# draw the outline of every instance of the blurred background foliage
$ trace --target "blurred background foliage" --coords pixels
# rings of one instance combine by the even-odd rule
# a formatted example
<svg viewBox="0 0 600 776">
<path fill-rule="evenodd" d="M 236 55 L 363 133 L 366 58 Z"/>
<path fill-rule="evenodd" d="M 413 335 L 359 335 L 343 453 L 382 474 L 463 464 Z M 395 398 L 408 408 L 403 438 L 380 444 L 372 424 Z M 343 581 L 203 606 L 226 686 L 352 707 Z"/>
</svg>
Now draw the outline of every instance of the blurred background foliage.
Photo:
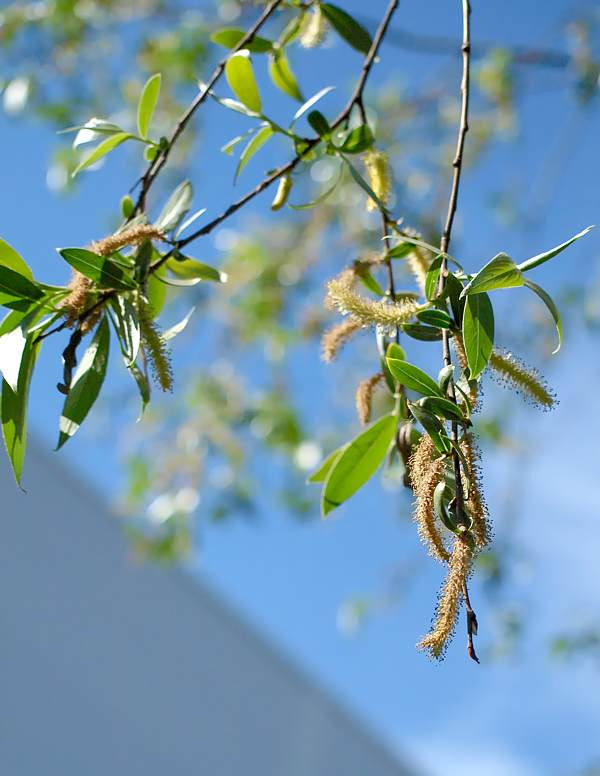
<svg viewBox="0 0 600 776">
<path fill-rule="evenodd" d="M 306 474 L 332 447 L 350 436 L 354 385 L 377 369 L 371 335 L 362 333 L 327 376 L 318 361 L 320 335 L 333 316 L 323 308 L 323 282 L 345 264 L 375 249 L 380 239 L 378 219 L 366 211 L 363 194 L 347 180 L 319 208 L 253 217 L 243 232 L 226 226 L 214 240 L 230 282 L 216 290 L 197 287 L 169 296 L 171 309 L 185 314 L 193 304 L 197 313 L 177 344 L 174 363 L 178 387 L 174 395 L 155 401 L 140 424 L 125 424 L 121 446 L 128 478 L 119 505 L 133 549 L 140 557 L 175 563 L 196 551 L 210 525 L 226 519 L 260 519 L 261 504 L 267 499 L 297 520 L 317 519 L 316 495 L 305 486 Z M 137 95 L 148 75 L 161 71 L 163 88 L 157 118 L 159 129 L 166 134 L 194 93 L 197 83 L 224 51 L 210 42 L 210 34 L 220 26 L 246 26 L 256 15 L 256 4 L 224 0 L 203 4 L 157 0 L 36 0 L 7 3 L 0 12 L 0 44 L 4 62 L 1 100 L 4 111 L 15 120 L 45 120 L 49 133 L 100 115 L 125 127 L 134 126 Z M 378 146 L 388 151 L 394 174 L 394 212 L 404 212 L 405 222 L 434 244 L 439 238 L 439 215 L 447 196 L 459 106 L 453 62 L 456 46 L 452 39 L 392 30 L 384 49 L 384 59 L 400 48 L 428 60 L 430 76 L 411 86 L 385 76 L 370 83 L 367 111 L 377 130 Z M 564 18 L 562 44 L 558 49 L 502 48 L 493 43 L 475 46 L 475 86 L 466 162 L 473 175 L 498 145 L 514 143 L 521 130 L 521 115 L 535 91 L 570 89 L 576 123 L 598 109 L 600 12 Z M 511 653 L 525 624 L 502 584 L 528 560 L 510 538 L 509 521 L 503 522 L 492 550 L 478 560 L 491 599 L 498 603 L 497 632 L 491 651 L 499 657 Z M 559 183 L 570 139 L 553 149 L 530 197 L 515 195 L 519 170 L 508 170 L 502 179 L 488 181 L 488 208 L 501 223 L 525 229 L 539 217 L 545 201 Z M 418 558 L 398 567 L 383 590 L 365 592 L 340 607 L 339 625 L 353 633 L 366 619 L 400 603 L 422 562 Z M 525 464 L 526 448 L 512 432 L 510 402 L 491 384 L 475 425 L 486 450 L 502 447 L 513 450 L 516 472 Z M 600 274 L 585 287 L 564 283 L 559 300 L 570 325 L 597 327 L 600 322 Z M 550 353 L 552 332 L 541 309 L 534 303 L 524 309 L 531 326 L 510 331 L 505 344 L 537 363 Z M 202 182 L 194 160 L 208 121 L 203 114 L 174 150 L 162 190 L 185 177 Z M 330 185 L 336 173 L 334 160 L 324 155 L 297 177 L 290 201 L 307 203 Z M 65 137 L 57 137 L 55 150 L 48 162 L 47 185 L 58 194 L 68 195 L 77 156 Z M 593 629 L 557 635 L 551 650 L 560 657 L 584 652 L 600 656 L 600 634 Z M 382 486 L 398 490 L 397 519 L 410 520 L 410 494 L 403 488 L 401 472 L 385 472 Z M 121 194 L 117 191 L 103 216 L 109 225 Z M 315 366 L 308 377 L 299 366 L 309 358 Z M 368 17 L 359 19 L 372 30 L 377 20 Z M 285 13 L 273 25 L 282 29 Z"/>
</svg>

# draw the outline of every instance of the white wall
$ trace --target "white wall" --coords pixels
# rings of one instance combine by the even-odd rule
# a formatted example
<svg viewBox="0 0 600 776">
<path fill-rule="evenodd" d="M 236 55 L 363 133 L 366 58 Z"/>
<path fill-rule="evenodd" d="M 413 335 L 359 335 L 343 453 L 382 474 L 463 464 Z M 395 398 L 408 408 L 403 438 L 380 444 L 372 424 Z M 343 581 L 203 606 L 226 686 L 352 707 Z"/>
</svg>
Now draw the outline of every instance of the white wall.
<svg viewBox="0 0 600 776">
<path fill-rule="evenodd" d="M 63 469 L 56 457 L 31 449 L 27 466 L 29 493 L 24 496 L 12 483 L 6 463 L 0 463 L 0 726 L 0 776 L 160 776 L 396 776 L 407 773 L 387 752 L 233 615 L 212 594 L 179 572 L 131 564 L 119 526 L 96 496 Z"/>
</svg>

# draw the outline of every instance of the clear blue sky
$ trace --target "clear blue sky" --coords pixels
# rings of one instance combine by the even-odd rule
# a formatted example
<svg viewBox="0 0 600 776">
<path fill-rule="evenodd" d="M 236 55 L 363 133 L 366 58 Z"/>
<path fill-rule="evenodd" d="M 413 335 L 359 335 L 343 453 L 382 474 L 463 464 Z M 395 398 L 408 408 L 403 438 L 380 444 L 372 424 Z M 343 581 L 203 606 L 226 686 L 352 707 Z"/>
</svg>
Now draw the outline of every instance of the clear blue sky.
<svg viewBox="0 0 600 776">
<path fill-rule="evenodd" d="M 486 661 L 479 668 L 465 659 L 462 629 L 444 664 L 430 664 L 412 645 L 427 626 L 441 571 L 420 553 L 411 523 L 398 520 L 391 496 L 373 484 L 367 487 L 332 522 L 297 525 L 271 510 L 257 526 L 235 521 L 209 531 L 194 570 L 228 598 L 249 619 L 392 746 L 436 774 L 497 775 L 573 774 L 600 754 L 599 666 L 581 660 L 566 666 L 547 659 L 546 638 L 557 630 L 590 623 L 598 612 L 597 558 L 600 551 L 596 499 L 597 461 L 585 434 L 598 420 L 586 407 L 600 378 L 597 343 L 588 334 L 571 335 L 550 376 L 562 402 L 553 415 L 522 413 L 529 449 L 517 461 L 503 453 L 485 460 L 491 515 L 498 520 L 497 536 L 510 524 L 529 561 L 517 566 L 511 591 L 532 618 L 518 653 L 507 662 Z M 508 229 L 491 220 L 482 198 L 485 181 L 514 163 L 523 181 L 533 182 L 545 157 L 558 143 L 574 108 L 569 87 L 536 90 L 534 82 L 523 118 L 524 136 L 494 153 L 481 172 L 465 178 L 456 233 L 463 261 L 471 269 L 501 249 L 520 257 L 553 245 L 584 226 L 599 221 L 598 110 L 591 113 L 552 193 L 543 223 L 527 230 Z M 50 194 L 45 185 L 45 165 L 56 138 L 43 126 L 0 118 L 0 134 L 5 155 L 4 203 L 0 217 L 0 234 L 24 253 L 38 276 L 50 282 L 68 277 L 52 251 L 56 245 L 85 244 L 105 231 L 108 201 L 115 201 L 129 185 L 134 173 L 124 157 L 85 177 L 75 195 L 67 199 Z M 575 4 L 562 0 L 545 3 L 523 0 L 518 3 L 473 3 L 473 39 L 562 47 L 560 22 Z M 409 585 L 402 606 L 374 620 L 354 639 L 341 635 L 336 626 L 336 608 L 350 595 L 378 590 L 391 568 L 422 558 L 417 581 Z M 110 489 L 116 465 L 108 446 L 97 444 L 91 424 L 61 455 L 100 488 Z M 448 35 L 460 35 L 459 3 L 424 3 L 403 1 L 396 24 L 405 29 Z M 53 445 L 61 400 L 53 388 L 58 342 L 43 362 L 33 393 L 32 424 L 47 445 Z M 384 71 L 408 84 L 423 77 L 423 59 L 386 47 Z M 600 238 L 594 233 L 587 243 L 562 258 L 550 281 L 556 286 L 575 262 L 597 272 Z M 229 181 L 213 176 L 206 201 L 201 201 L 207 178 L 197 177 L 198 206 L 226 199 Z M 338 45 L 332 81 L 359 68 L 360 58 Z M 485 634 L 494 628 L 488 603 L 475 583 L 481 630 Z M 321 69 L 307 76 L 315 90 L 323 85 Z M 310 381 L 321 380 L 321 366 L 310 361 Z M 369 4 L 369 16 L 381 14 L 384 1 Z M 217 144 L 217 132 L 209 129 L 203 147 Z M 238 229 L 249 217 L 242 215 L 230 225 Z M 254 171 L 270 166 L 267 153 Z M 263 199 L 254 205 L 261 213 L 268 205 Z M 354 0 L 347 6 L 363 10 L 364 4 Z M 530 196 L 527 184 L 515 196 Z"/>
</svg>

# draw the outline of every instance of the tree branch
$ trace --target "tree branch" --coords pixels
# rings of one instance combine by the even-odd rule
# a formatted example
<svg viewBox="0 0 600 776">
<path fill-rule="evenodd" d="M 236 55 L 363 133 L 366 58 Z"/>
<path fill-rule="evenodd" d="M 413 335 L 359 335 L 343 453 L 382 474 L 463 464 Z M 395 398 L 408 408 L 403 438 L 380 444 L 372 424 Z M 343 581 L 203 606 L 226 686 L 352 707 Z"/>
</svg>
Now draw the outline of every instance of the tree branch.
<svg viewBox="0 0 600 776">
<path fill-rule="evenodd" d="M 471 48 L 470 33 L 470 16 L 471 10 L 469 0 L 461 0 L 463 20 L 463 39 L 461 48 L 463 61 L 463 71 L 461 85 L 461 111 L 455 155 L 452 163 L 453 177 L 444 229 L 442 235 L 440 246 L 442 258 L 438 288 L 438 296 L 443 294 L 448 273 L 447 258 L 457 206 L 461 177 L 466 136 L 469 129 L 470 63 Z M 465 530 L 468 528 L 464 505 L 464 493 L 460 458 L 457 450 L 459 442 L 458 433 L 458 423 L 454 420 L 451 425 L 451 437 L 453 444 L 452 457 L 456 484 L 455 513 L 457 525 Z M 476 618 L 470 604 L 466 580 L 463 586 L 463 595 L 467 612 L 468 646 L 469 657 L 478 662 L 471 637 L 476 633 Z M 450 329 L 442 329 L 443 362 L 446 367 L 452 364 L 450 349 Z M 448 398 L 456 404 L 456 394 L 452 378 L 448 386 Z"/>
</svg>

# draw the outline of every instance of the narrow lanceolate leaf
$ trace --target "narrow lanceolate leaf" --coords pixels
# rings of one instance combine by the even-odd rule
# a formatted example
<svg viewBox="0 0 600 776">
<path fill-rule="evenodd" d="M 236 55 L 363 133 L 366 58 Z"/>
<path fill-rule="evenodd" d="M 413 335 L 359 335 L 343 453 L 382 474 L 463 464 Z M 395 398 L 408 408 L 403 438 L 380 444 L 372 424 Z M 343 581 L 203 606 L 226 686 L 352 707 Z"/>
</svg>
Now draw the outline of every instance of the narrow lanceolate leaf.
<svg viewBox="0 0 600 776">
<path fill-rule="evenodd" d="M 531 290 L 539 296 L 539 297 L 544 303 L 553 317 L 556 326 L 558 337 L 558 342 L 557 346 L 553 352 L 554 355 L 559 351 L 562 344 L 563 336 L 562 321 L 557 307 L 550 295 L 542 288 L 530 280 L 526 280 L 525 285 Z"/>
<path fill-rule="evenodd" d="M 419 400 L 418 404 L 424 409 L 434 414 L 439 417 L 450 420 L 466 421 L 464 415 L 461 409 L 453 402 L 445 398 L 428 396 Z"/>
<path fill-rule="evenodd" d="M 166 261 L 166 267 L 177 276 L 184 279 L 193 279 L 224 283 L 227 281 L 227 273 L 221 271 L 209 265 L 191 258 L 184 258 L 181 260 L 173 258 Z"/>
<path fill-rule="evenodd" d="M 234 178 L 235 181 L 239 175 L 251 159 L 258 151 L 271 137 L 274 134 L 271 126 L 267 125 L 262 128 L 250 141 L 246 146 L 242 152 L 238 163 Z"/>
<path fill-rule="evenodd" d="M 110 335 L 108 324 L 105 316 L 100 324 L 89 347 L 82 358 L 73 380 L 70 390 L 65 400 L 59 426 L 59 437 L 57 449 L 61 448 L 78 430 L 85 419 L 98 396 L 105 377 L 108 362 Z"/>
<path fill-rule="evenodd" d="M 269 74 L 272 81 L 281 91 L 300 102 L 304 99 L 288 60 L 283 50 L 280 50 L 271 55 L 269 62 Z"/>
<path fill-rule="evenodd" d="M 176 228 L 189 211 L 193 197 L 193 189 L 191 183 L 186 180 L 177 186 L 167 201 L 155 223 L 156 228 L 164 232 L 168 232 Z"/>
<path fill-rule="evenodd" d="M 321 483 L 325 481 L 334 464 L 346 448 L 347 444 L 331 452 L 320 465 L 316 471 L 308 477 L 307 482 L 312 483 Z"/>
<path fill-rule="evenodd" d="M 149 78 L 144 86 L 139 100 L 137 114 L 137 125 L 140 136 L 145 139 L 147 138 L 149 129 L 159 96 L 161 84 L 161 74 L 157 73 Z"/>
<path fill-rule="evenodd" d="M 418 403 L 408 402 L 409 409 L 415 420 L 421 424 L 440 453 L 449 453 L 452 448 L 451 441 L 447 435 L 444 425 L 436 415 L 428 410 L 420 406 Z"/>
<path fill-rule="evenodd" d="M 0 304 L 6 305 L 19 300 L 24 300 L 27 302 L 34 302 L 40 299 L 44 296 L 43 290 L 35 283 L 25 276 L 7 266 L 0 265 Z"/>
<path fill-rule="evenodd" d="M 212 33 L 210 37 L 211 41 L 226 48 L 231 49 L 236 48 L 247 32 L 238 28 L 222 28 Z M 265 53 L 271 50 L 273 45 L 271 41 L 259 36 L 254 36 L 251 42 L 246 44 L 246 48 L 253 53 Z"/>
<path fill-rule="evenodd" d="M 450 328 L 452 324 L 452 320 L 446 311 L 437 309 L 429 309 L 421 311 L 416 314 L 417 319 L 423 323 L 432 326 L 440 328 Z"/>
<path fill-rule="evenodd" d="M 107 258 L 98 255 L 88 250 L 79 248 L 65 248 L 59 250 L 60 255 L 75 269 L 98 284 L 102 288 L 125 290 L 130 290 L 136 288 L 136 283 L 124 268 Z"/>
<path fill-rule="evenodd" d="M 95 149 L 82 160 L 72 173 L 72 177 L 75 177 L 78 173 L 96 163 L 97 162 L 125 141 L 133 137 L 130 133 L 123 132 L 119 132 L 110 136 L 99 144 Z"/>
<path fill-rule="evenodd" d="M 524 279 L 521 271 L 510 257 L 504 253 L 500 253 L 489 261 L 471 280 L 464 288 L 461 294 L 461 298 L 469 294 L 476 294 L 498 289 L 518 287 L 524 285 Z"/>
<path fill-rule="evenodd" d="M 359 51 L 366 54 L 370 49 L 372 42 L 370 34 L 351 16 L 348 13 L 337 6 L 329 3 L 321 3 L 320 7 L 322 12 L 339 35 L 354 48 Z"/>
<path fill-rule="evenodd" d="M 230 57 L 226 65 L 225 70 L 226 77 L 230 87 L 237 98 L 245 107 L 256 113 L 261 113 L 261 101 L 248 50 L 241 50 Z"/>
<path fill-rule="evenodd" d="M 462 333 L 470 374 L 470 379 L 476 379 L 486 367 L 493 348 L 494 334 L 494 318 L 492 306 L 487 293 L 479 293 L 467 296 L 463 317 Z"/>
<path fill-rule="evenodd" d="M 319 101 L 336 87 L 329 86 L 322 89 L 306 101 L 296 112 L 293 117 L 290 128 L 304 115 Z"/>
<path fill-rule="evenodd" d="M 162 338 L 164 341 L 168 341 L 184 331 L 188 324 L 195 310 L 195 307 L 192 307 L 185 317 L 180 321 L 164 331 L 163 330 Z"/>
<path fill-rule="evenodd" d="M 518 267 L 521 271 L 527 271 L 544 263 L 563 251 L 576 241 L 588 233 L 595 226 L 591 225 L 586 228 L 565 242 L 543 253 L 537 255 L 519 264 Z"/>
<path fill-rule="evenodd" d="M 13 270 L 24 276 L 30 280 L 33 280 L 33 275 L 30 268 L 18 252 L 4 240 L 0 239 L 0 264 Z"/>
<path fill-rule="evenodd" d="M 17 484 L 20 485 L 26 448 L 27 424 L 27 413 L 30 383 L 39 347 L 39 341 L 34 340 L 36 335 L 31 335 L 28 339 L 22 354 L 17 384 L 17 391 L 13 390 L 4 379 L 2 383 L 1 414 L 4 442 Z"/>
<path fill-rule="evenodd" d="M 118 337 L 122 353 L 127 367 L 130 367 L 136 360 L 138 355 L 140 344 L 140 327 L 138 315 L 136 309 L 130 301 L 118 295 L 116 298 L 110 300 L 110 313 L 113 324 Z"/>
<path fill-rule="evenodd" d="M 426 396 L 443 396 L 436 381 L 421 369 L 404 360 L 392 358 L 387 358 L 387 364 L 393 377 L 402 385 Z"/>
<path fill-rule="evenodd" d="M 389 448 L 395 437 L 397 421 L 393 415 L 389 415 L 382 418 L 357 437 L 348 445 L 344 449 L 342 453 L 332 466 L 325 481 L 322 496 L 322 513 L 324 517 L 347 500 L 371 478 L 385 458 Z"/>
</svg>

